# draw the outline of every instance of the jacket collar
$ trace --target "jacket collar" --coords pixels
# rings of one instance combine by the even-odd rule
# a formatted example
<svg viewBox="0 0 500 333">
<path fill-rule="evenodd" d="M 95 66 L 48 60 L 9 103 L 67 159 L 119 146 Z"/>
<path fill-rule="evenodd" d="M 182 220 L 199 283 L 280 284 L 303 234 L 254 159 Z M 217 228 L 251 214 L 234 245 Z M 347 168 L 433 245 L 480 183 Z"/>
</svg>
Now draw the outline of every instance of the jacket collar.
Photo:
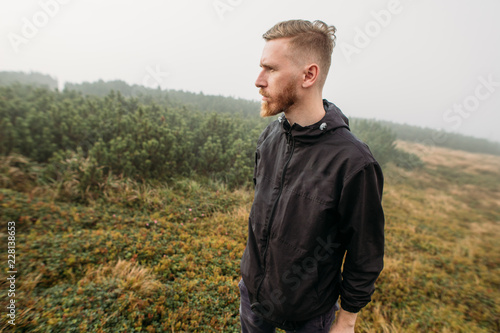
<svg viewBox="0 0 500 333">
<path fill-rule="evenodd" d="M 349 130 L 349 122 L 347 117 L 343 114 L 339 108 L 325 99 L 323 101 L 323 105 L 325 109 L 325 115 L 321 120 L 314 124 L 304 127 L 298 124 L 290 125 L 283 112 L 278 119 L 278 121 L 282 127 L 282 131 L 292 135 L 295 140 L 305 142 L 313 142 L 313 141 L 327 132 L 335 130 L 339 128 L 345 128 Z"/>
</svg>

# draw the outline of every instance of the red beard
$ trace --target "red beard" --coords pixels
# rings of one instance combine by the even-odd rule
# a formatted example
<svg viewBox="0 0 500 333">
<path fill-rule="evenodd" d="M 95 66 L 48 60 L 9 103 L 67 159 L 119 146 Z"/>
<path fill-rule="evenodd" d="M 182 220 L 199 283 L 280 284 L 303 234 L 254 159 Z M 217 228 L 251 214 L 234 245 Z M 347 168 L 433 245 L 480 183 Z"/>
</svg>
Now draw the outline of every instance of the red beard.
<svg viewBox="0 0 500 333">
<path fill-rule="evenodd" d="M 291 79 L 287 84 L 282 90 L 276 97 L 267 101 L 262 101 L 261 105 L 261 109 L 260 113 L 261 117 L 268 117 L 276 115 L 286 110 L 296 103 L 297 96 L 294 83 Z M 262 87 L 259 92 L 262 96 L 267 97 L 271 97 L 264 93 Z"/>
</svg>

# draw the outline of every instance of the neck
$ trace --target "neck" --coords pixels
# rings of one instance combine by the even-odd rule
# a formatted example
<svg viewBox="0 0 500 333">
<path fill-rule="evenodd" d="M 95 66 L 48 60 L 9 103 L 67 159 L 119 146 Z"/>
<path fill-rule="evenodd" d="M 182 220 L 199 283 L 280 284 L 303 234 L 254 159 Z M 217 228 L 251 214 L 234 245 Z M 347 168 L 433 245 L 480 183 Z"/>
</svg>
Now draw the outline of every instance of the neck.
<svg viewBox="0 0 500 333">
<path fill-rule="evenodd" d="M 303 127 L 311 125 L 319 121 L 324 117 L 325 113 L 322 97 L 320 96 L 313 99 L 304 99 L 294 105 L 284 112 L 288 122 L 292 125 L 296 123 Z"/>
</svg>

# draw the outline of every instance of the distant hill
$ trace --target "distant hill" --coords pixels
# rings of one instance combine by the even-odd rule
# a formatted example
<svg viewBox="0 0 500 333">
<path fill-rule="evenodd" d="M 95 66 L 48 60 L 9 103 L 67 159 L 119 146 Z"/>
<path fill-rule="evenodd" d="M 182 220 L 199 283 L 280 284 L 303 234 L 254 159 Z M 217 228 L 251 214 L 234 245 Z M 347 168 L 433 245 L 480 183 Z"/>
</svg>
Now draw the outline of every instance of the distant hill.
<svg viewBox="0 0 500 333">
<path fill-rule="evenodd" d="M 427 128 L 412 125 L 396 123 L 388 121 L 378 121 L 383 125 L 388 126 L 396 135 L 397 139 L 407 141 L 419 143 L 427 145 L 437 146 L 477 153 L 483 153 L 496 155 L 500 155 L 500 143 L 484 139 L 453 133 Z"/>
<path fill-rule="evenodd" d="M 26 73 L 22 72 L 8 71 L 0 71 L 0 86 L 5 86 L 17 83 L 22 84 L 28 85 L 32 85 L 45 86 L 53 90 L 57 89 L 58 85 L 58 81 L 52 77 L 48 75 L 35 72 Z"/>
<path fill-rule="evenodd" d="M 205 112 L 235 113 L 250 116 L 254 116 L 258 115 L 261 103 L 238 98 L 210 95 L 205 95 L 202 93 L 196 93 L 178 90 L 164 90 L 149 88 L 137 85 L 130 85 L 122 80 L 106 81 L 100 80 L 95 82 L 86 82 L 78 84 L 72 83 L 66 83 L 64 89 L 78 91 L 86 95 L 102 96 L 106 96 L 112 91 L 116 91 L 127 97 L 135 97 L 144 102 L 149 102 L 153 101 L 161 105 L 165 104 L 172 107 L 185 107 L 189 109 L 194 109 Z"/>
</svg>

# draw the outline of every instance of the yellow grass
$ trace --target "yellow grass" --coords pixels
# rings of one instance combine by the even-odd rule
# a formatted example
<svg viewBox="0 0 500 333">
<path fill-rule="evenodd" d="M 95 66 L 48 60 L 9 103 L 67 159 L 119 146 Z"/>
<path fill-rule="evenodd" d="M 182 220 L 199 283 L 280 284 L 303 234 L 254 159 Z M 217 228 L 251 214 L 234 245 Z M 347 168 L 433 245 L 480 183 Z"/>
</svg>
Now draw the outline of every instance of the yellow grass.
<svg viewBox="0 0 500 333">
<path fill-rule="evenodd" d="M 164 288 L 163 284 L 156 280 L 155 274 L 151 273 L 149 268 L 142 267 L 136 263 L 123 260 L 119 260 L 115 263 L 102 266 L 98 268 L 89 270 L 84 277 L 79 282 L 80 286 L 85 284 L 94 283 L 98 285 L 105 285 L 111 282 L 124 290 L 131 291 L 143 296 L 148 296 L 160 289 Z"/>
<path fill-rule="evenodd" d="M 477 174 L 483 172 L 487 172 L 498 173 L 500 169 L 500 156 L 485 154 L 474 153 L 433 146 L 428 146 L 416 143 L 403 141 L 397 141 L 397 147 L 415 154 L 421 158 L 428 166 L 434 166 L 438 165 L 448 167 L 457 168 L 464 172 Z"/>
<path fill-rule="evenodd" d="M 404 171 L 390 164 L 384 171 L 386 179 L 383 202 L 386 215 L 386 246 L 385 267 L 377 284 L 378 288 L 371 303 L 361 312 L 357 327 L 359 332 L 489 332 L 485 325 L 496 326 L 500 323 L 499 309 L 500 259 L 500 156 L 477 154 L 437 147 L 428 147 L 415 143 L 399 142 L 397 147 L 416 154 L 426 163 L 423 169 Z"/>
</svg>

